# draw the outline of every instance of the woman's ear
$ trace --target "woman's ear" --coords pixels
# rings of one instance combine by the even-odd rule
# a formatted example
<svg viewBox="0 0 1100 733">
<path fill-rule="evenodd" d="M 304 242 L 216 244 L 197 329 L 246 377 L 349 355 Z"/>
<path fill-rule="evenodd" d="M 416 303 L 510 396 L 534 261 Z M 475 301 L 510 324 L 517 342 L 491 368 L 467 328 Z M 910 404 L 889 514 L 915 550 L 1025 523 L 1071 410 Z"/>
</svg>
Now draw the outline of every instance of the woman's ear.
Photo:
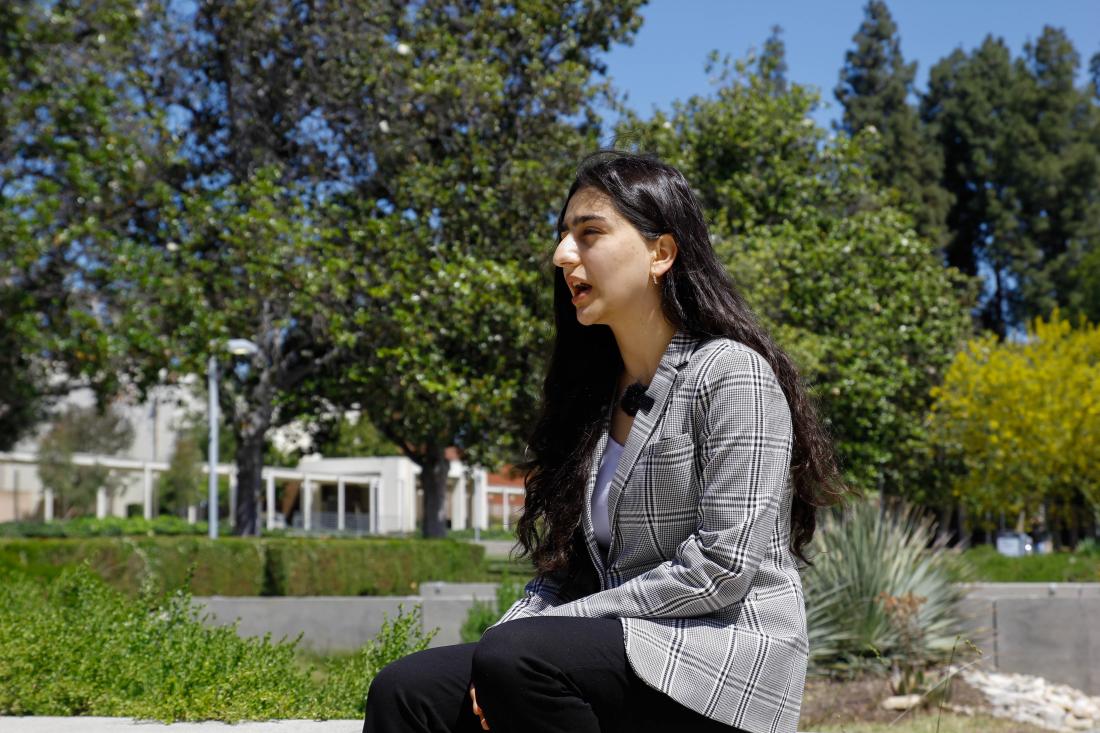
<svg viewBox="0 0 1100 733">
<path fill-rule="evenodd" d="M 654 253 L 654 259 L 651 268 L 652 273 L 657 276 L 662 276 L 670 269 L 678 253 L 678 246 L 673 236 L 668 233 L 660 235 L 655 242 Z"/>
</svg>

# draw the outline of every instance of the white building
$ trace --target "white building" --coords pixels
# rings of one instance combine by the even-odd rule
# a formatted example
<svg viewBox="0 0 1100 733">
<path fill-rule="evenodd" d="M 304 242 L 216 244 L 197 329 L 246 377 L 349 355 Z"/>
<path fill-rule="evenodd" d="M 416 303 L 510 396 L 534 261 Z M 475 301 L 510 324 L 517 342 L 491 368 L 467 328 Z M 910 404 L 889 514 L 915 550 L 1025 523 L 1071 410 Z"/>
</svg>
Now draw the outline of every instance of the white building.
<svg viewBox="0 0 1100 733">
<path fill-rule="evenodd" d="M 328 458 L 318 457 L 303 459 L 296 468 L 264 466 L 261 523 L 268 528 L 292 527 L 305 531 L 368 533 L 415 533 L 423 511 L 423 493 L 419 483 L 420 468 L 405 456 Z M 115 405 L 134 426 L 135 439 L 129 449 L 116 456 L 76 456 L 78 463 L 108 465 L 126 476 L 121 491 L 111 498 L 102 491 L 96 506 L 97 516 L 154 516 L 156 475 L 167 469 L 175 445 L 177 432 L 192 414 L 202 414 L 206 404 L 187 387 L 163 387 L 152 393 L 149 401 L 140 405 Z M 452 529 L 487 528 L 492 524 L 512 525 L 523 504 L 523 481 L 462 463 L 453 448 L 447 449 L 450 466 L 445 510 Z M 44 425 L 37 435 L 20 443 L 12 453 L 0 453 L 0 520 L 56 518 L 47 501 L 48 492 L 39 479 L 36 460 L 38 441 L 49 427 Z M 227 521 L 232 521 L 236 484 L 235 467 L 230 463 L 219 463 L 218 472 L 229 476 L 231 509 Z M 95 404 L 90 390 L 75 391 L 61 406 Z M 190 519 L 204 519 L 195 506 L 189 514 Z M 285 443 L 285 435 L 273 438 Z"/>
</svg>

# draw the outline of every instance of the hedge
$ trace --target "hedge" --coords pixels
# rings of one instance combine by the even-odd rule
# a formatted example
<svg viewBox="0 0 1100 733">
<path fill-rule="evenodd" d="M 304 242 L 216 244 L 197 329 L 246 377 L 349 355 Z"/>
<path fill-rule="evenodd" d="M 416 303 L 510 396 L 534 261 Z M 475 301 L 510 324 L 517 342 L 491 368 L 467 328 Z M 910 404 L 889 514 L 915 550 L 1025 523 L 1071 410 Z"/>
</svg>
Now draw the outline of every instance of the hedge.
<svg viewBox="0 0 1100 733">
<path fill-rule="evenodd" d="M 188 585 L 192 594 L 233 596 L 416 595 L 420 581 L 438 580 L 455 582 L 484 580 L 486 574 L 483 546 L 450 540 L 396 539 L 383 538 L 327 540 L 264 538 L 259 539 L 179 537 L 86 538 L 82 539 L 0 539 L 0 567 L 47 579 L 58 576 L 63 568 L 85 562 L 112 587 L 135 596 L 146 581 L 158 592 Z"/>
<path fill-rule="evenodd" d="M 0 537 L 56 537 L 142 536 L 165 535 L 174 536 L 185 535 L 206 536 L 208 528 L 207 522 L 188 523 L 184 518 L 168 515 L 161 515 L 149 520 L 137 517 L 107 517 L 103 518 L 83 517 L 65 520 L 52 520 L 48 522 L 32 521 L 17 521 L 0 523 Z"/>
</svg>

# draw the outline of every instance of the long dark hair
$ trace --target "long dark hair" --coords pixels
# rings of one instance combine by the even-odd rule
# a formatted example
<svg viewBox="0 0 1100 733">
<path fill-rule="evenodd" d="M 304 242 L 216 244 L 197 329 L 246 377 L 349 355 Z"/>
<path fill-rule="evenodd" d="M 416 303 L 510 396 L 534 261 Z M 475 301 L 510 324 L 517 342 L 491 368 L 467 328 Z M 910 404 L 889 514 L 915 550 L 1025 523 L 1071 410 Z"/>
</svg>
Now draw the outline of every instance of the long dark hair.
<svg viewBox="0 0 1100 733">
<path fill-rule="evenodd" d="M 790 406 L 794 442 L 791 460 L 793 490 L 790 540 L 792 553 L 808 564 L 804 549 L 816 530 L 815 508 L 834 503 L 844 492 L 831 441 L 790 357 L 766 334 L 713 250 L 699 201 L 681 172 L 651 156 L 603 149 L 583 159 L 560 213 L 557 231 L 562 231 L 567 204 L 576 191 L 589 186 L 608 195 L 616 210 L 648 240 L 670 232 L 679 247 L 674 263 L 661 279 L 663 314 L 674 326 L 701 340 L 727 336 L 757 351 L 772 367 Z M 528 459 L 516 466 L 525 473 L 526 503 L 517 527 L 518 540 L 540 574 L 565 570 L 575 576 L 577 563 L 588 559 L 578 548 L 585 486 L 603 419 L 614 397 L 623 362 L 611 329 L 604 325 L 580 326 L 562 268 L 554 268 L 555 341 L 544 384 L 542 409 L 528 442 Z"/>
</svg>

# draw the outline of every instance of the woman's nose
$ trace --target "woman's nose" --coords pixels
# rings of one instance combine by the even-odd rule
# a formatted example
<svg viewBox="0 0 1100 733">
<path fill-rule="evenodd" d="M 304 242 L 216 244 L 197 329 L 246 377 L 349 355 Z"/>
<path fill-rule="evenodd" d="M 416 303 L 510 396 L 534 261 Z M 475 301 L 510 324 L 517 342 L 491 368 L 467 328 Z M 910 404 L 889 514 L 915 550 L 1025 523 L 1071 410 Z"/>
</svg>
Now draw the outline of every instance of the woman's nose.
<svg viewBox="0 0 1100 733">
<path fill-rule="evenodd" d="M 559 267 L 564 267 L 568 265 L 573 265 L 578 262 L 577 255 L 577 249 L 572 234 L 567 234 L 559 243 L 555 251 L 553 259 L 554 264 Z"/>
</svg>

